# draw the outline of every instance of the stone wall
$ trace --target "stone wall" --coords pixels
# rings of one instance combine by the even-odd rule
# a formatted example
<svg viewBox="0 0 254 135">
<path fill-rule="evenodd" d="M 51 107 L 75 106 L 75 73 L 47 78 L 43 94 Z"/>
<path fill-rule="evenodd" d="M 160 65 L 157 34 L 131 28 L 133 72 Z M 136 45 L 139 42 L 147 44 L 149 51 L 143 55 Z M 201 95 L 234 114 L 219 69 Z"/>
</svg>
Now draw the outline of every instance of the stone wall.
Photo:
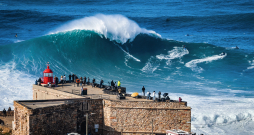
<svg viewBox="0 0 254 135">
<path fill-rule="evenodd" d="M 61 99 L 76 98 L 82 98 L 82 96 L 72 94 L 50 88 L 45 87 L 36 85 L 33 85 L 33 100 L 40 100 L 55 99 Z"/>
<path fill-rule="evenodd" d="M 28 135 L 29 133 L 29 115 L 31 114 L 31 110 L 30 112 L 28 108 L 27 108 L 21 104 L 15 101 L 14 102 L 14 107 L 15 107 L 14 111 L 14 115 L 13 130 L 12 128 L 13 132 L 11 132 L 15 135 Z"/>
<path fill-rule="evenodd" d="M 105 127 L 104 129 L 112 134 L 118 134 L 121 132 L 126 135 L 134 133 L 137 134 L 148 134 L 152 132 L 152 120 L 153 122 L 153 133 L 166 133 L 166 130 L 175 129 L 180 129 L 189 132 L 191 131 L 191 108 L 186 106 L 185 102 L 151 102 L 143 101 L 145 102 L 137 101 L 115 101 L 105 100 L 104 107 L 104 117 Z"/>
<path fill-rule="evenodd" d="M 15 125 L 15 129 L 13 129 L 13 135 L 22 135 L 26 134 L 37 135 L 60 134 L 65 134 L 73 132 L 84 132 L 85 127 L 86 119 L 85 115 L 88 113 L 90 115 L 88 121 L 89 128 L 89 132 L 93 134 L 103 134 L 103 111 L 102 107 L 103 107 L 101 99 L 92 99 L 94 100 L 86 99 L 66 99 L 64 104 L 60 105 L 41 108 L 32 109 L 26 106 L 24 102 L 46 102 L 50 100 L 44 100 L 38 101 L 34 100 L 26 101 L 14 102 L 15 110 L 15 116 L 14 121 Z M 95 133 L 94 124 L 99 124 L 99 131 Z M 59 101 L 58 99 L 53 101 Z M 93 115 L 90 114 L 93 113 Z"/>
</svg>

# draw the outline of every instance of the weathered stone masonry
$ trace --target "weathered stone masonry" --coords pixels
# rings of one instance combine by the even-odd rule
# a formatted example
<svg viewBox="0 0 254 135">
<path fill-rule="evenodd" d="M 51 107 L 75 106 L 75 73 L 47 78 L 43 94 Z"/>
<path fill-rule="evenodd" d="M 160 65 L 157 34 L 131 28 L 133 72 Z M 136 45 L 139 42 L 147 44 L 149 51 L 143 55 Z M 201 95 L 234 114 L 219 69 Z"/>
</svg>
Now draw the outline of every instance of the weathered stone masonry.
<svg viewBox="0 0 254 135">
<path fill-rule="evenodd" d="M 106 131 L 110 131 L 115 130 L 115 132 L 121 132 L 124 134 L 129 134 L 133 133 L 140 134 L 148 134 L 152 132 L 152 118 L 153 120 L 153 133 L 164 133 L 170 129 L 179 129 L 190 132 L 191 130 L 191 123 L 190 125 L 191 117 L 191 108 L 186 106 L 186 102 L 151 102 L 129 101 L 115 101 L 105 100 L 104 111 L 104 121 Z"/>
<path fill-rule="evenodd" d="M 171 102 L 155 102 L 147 100 L 135 99 L 117 100 L 116 98 L 104 99 L 91 99 L 88 97 L 83 97 L 77 94 L 67 93 L 53 89 L 33 85 L 33 100 L 19 101 L 14 101 L 14 116 L 13 135 L 29 135 L 27 134 L 35 135 L 39 134 L 42 135 L 51 134 L 53 135 L 64 134 L 72 132 L 85 133 L 86 125 L 86 113 L 95 115 L 90 115 L 88 121 L 89 132 L 93 135 L 130 135 L 134 134 L 139 135 L 150 135 L 152 132 L 152 125 L 154 134 L 165 134 L 166 130 L 175 129 L 180 129 L 189 132 L 191 131 L 191 108 L 187 106 L 187 102 L 169 101 Z M 99 128 L 98 132 L 95 132 L 94 124 L 99 124 Z"/>
<path fill-rule="evenodd" d="M 86 121 L 86 117 L 84 115 L 87 113 L 91 114 L 93 111 L 94 115 L 89 116 L 89 120 L 88 122 L 89 128 L 91 133 L 95 134 L 94 124 L 99 124 L 99 130 L 97 134 L 103 134 L 103 120 L 102 103 L 102 99 L 93 100 L 87 99 L 73 100 L 64 100 L 65 104 L 40 108 L 32 109 L 25 105 L 25 103 L 30 101 L 14 101 L 15 111 L 15 117 L 14 119 L 15 127 L 13 130 L 13 135 L 29 135 L 27 134 L 36 135 L 46 135 L 50 134 L 51 135 L 55 135 L 64 134 L 72 132 L 80 132 L 81 128 L 81 124 Z M 40 100 L 35 102 L 47 102 L 47 100 Z M 58 99 L 54 101 L 59 101 Z"/>
</svg>

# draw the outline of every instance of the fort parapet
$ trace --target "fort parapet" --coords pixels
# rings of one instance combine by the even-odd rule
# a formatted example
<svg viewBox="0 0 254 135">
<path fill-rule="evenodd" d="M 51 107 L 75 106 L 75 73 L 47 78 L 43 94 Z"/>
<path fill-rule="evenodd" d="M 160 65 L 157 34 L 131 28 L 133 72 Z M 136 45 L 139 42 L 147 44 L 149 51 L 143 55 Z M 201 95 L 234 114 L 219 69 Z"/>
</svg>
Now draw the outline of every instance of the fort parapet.
<svg viewBox="0 0 254 135">
<path fill-rule="evenodd" d="M 166 134 L 166 130 L 177 129 L 191 132 L 191 108 L 187 106 L 187 102 L 181 102 L 170 100 L 170 102 L 155 102 L 151 100 L 142 99 L 138 99 L 130 97 L 127 97 L 123 100 L 116 99 L 117 95 L 104 94 L 103 89 L 97 88 L 93 88 L 90 86 L 83 86 L 88 89 L 87 94 L 82 96 L 79 93 L 81 87 L 75 87 L 71 84 L 67 83 L 62 87 L 51 88 L 35 85 L 33 87 L 33 100 L 18 101 L 14 101 L 14 118 L 13 133 L 14 135 L 23 134 L 65 134 L 73 132 L 83 133 L 84 134 L 86 130 L 86 121 L 88 124 L 88 131 L 94 135 L 129 135 L 133 134 L 140 135 L 149 135 L 153 132 L 155 134 Z M 85 120 L 88 113 L 88 121 Z"/>
</svg>

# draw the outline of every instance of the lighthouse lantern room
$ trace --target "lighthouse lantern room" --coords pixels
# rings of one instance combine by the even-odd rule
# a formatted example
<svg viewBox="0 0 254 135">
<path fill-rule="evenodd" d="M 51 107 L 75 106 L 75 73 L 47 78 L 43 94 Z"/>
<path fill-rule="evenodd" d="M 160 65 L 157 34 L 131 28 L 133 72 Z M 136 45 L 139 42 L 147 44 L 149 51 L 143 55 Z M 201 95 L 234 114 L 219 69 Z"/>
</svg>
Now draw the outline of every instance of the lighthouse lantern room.
<svg viewBox="0 0 254 135">
<path fill-rule="evenodd" d="M 47 84 L 49 81 L 52 85 L 53 81 L 53 72 L 50 68 L 49 70 L 49 61 L 47 64 L 47 69 L 44 70 L 43 75 L 43 84 Z"/>
</svg>

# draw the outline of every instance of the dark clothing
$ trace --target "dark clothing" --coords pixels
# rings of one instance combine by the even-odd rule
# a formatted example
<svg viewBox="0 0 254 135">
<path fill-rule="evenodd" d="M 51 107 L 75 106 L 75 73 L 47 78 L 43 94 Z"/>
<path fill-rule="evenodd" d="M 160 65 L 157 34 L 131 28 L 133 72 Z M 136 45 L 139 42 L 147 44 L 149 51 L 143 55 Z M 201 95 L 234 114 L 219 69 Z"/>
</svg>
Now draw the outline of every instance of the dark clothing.
<svg viewBox="0 0 254 135">
<path fill-rule="evenodd" d="M 100 81 L 100 86 L 99 86 L 101 89 L 103 82 L 103 80 Z"/>
<path fill-rule="evenodd" d="M 10 108 L 9 106 L 8 111 L 11 111 L 11 107 Z"/>
<path fill-rule="evenodd" d="M 161 98 L 161 92 L 159 90 L 158 96 L 160 100 Z"/>
<path fill-rule="evenodd" d="M 58 85 L 58 81 L 59 83 L 58 77 L 56 77 L 55 81 L 56 87 Z"/>
<path fill-rule="evenodd" d="M 87 83 L 89 86 L 90 82 L 90 78 L 88 76 L 88 80 Z"/>
<path fill-rule="evenodd" d="M 4 108 L 3 112 L 5 118 L 6 116 L 6 110 Z"/>
<path fill-rule="evenodd" d="M 41 82 L 41 78 L 39 78 L 37 82 Z"/>
<path fill-rule="evenodd" d="M 143 92 L 145 92 L 145 88 L 143 86 L 142 91 Z"/>
<path fill-rule="evenodd" d="M 114 80 L 111 81 L 111 86 L 114 87 L 115 85 L 116 84 L 112 81 Z"/>
<path fill-rule="evenodd" d="M 71 81 L 71 73 L 69 76 L 69 81 Z"/>
<path fill-rule="evenodd" d="M 84 77 L 84 84 L 86 84 L 86 77 Z"/>
</svg>

